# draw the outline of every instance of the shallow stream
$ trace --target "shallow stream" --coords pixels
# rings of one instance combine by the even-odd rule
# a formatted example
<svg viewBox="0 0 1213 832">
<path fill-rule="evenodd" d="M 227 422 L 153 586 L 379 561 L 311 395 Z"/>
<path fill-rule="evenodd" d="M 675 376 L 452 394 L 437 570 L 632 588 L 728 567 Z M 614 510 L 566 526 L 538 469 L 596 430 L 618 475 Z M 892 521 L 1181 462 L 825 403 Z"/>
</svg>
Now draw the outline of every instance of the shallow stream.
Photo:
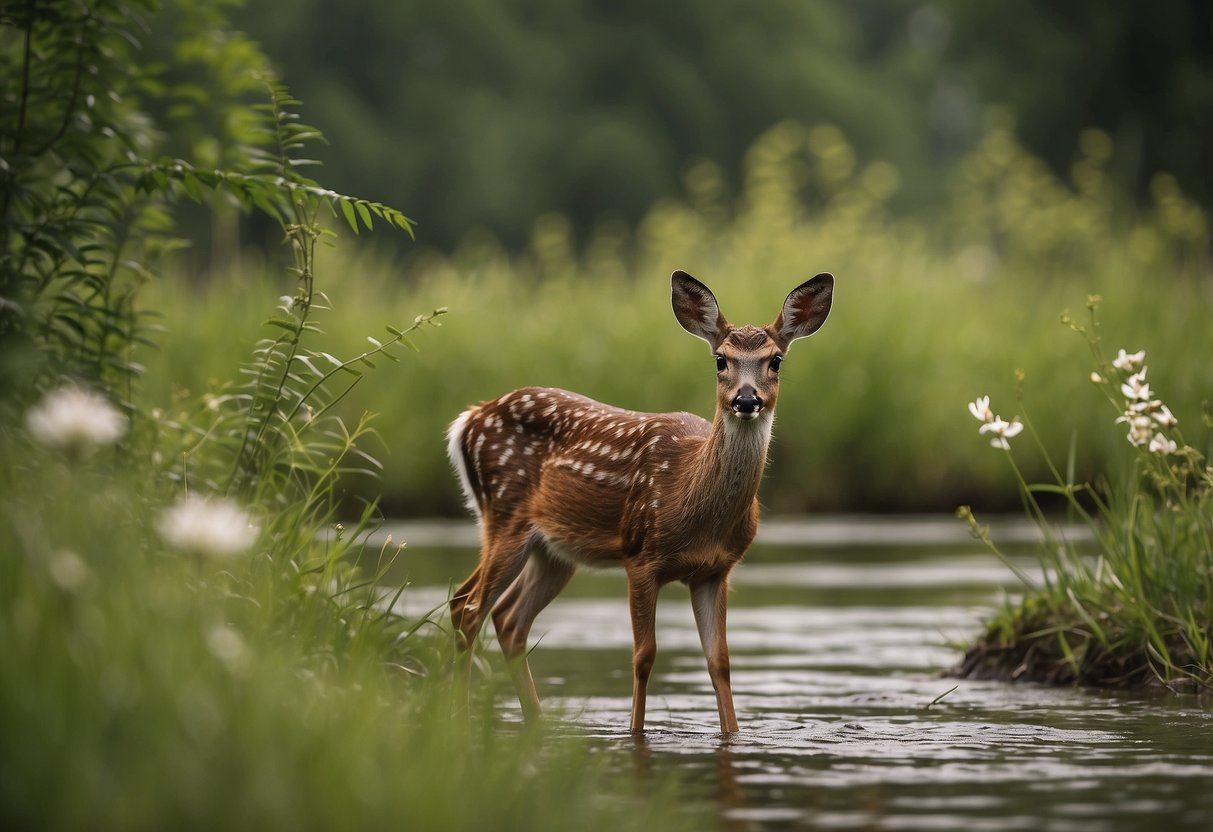
<svg viewBox="0 0 1213 832">
<path fill-rule="evenodd" d="M 663 591 L 658 614 L 658 660 L 649 692 L 647 732 L 640 740 L 629 735 L 631 634 L 622 572 L 581 573 L 535 623 L 531 663 L 544 705 L 570 729 L 639 771 L 679 769 L 687 784 L 687 799 L 714 804 L 728 829 L 1133 830 L 1213 830 L 1213 709 L 1191 697 L 1151 696 L 944 678 L 940 674 L 959 660 L 956 644 L 970 638 L 1018 583 L 1006 566 L 968 540 L 957 521 L 857 519 L 771 523 L 734 575 L 728 629 L 740 734 L 726 738 L 719 734 L 716 711 L 685 588 L 675 584 Z M 476 563 L 470 527 L 407 526 L 390 529 L 395 538 L 411 541 L 401 563 L 411 585 L 401 602 L 418 614 L 440 603 Z M 995 529 L 1031 575 L 1037 571 L 1024 543 L 1031 531 L 1010 525 Z M 517 702 L 503 698 L 502 708 L 516 716 Z"/>
</svg>

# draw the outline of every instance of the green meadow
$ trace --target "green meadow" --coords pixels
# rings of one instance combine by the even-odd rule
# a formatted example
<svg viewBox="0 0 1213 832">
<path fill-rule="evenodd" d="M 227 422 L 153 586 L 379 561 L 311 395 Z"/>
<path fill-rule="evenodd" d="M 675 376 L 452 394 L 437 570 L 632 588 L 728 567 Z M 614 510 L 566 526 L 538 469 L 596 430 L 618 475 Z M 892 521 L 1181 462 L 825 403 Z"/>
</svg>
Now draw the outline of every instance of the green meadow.
<svg viewBox="0 0 1213 832">
<path fill-rule="evenodd" d="M 1094 478 L 1123 457 L 1124 443 L 1090 382 L 1087 346 L 1058 323 L 1063 312 L 1082 313 L 1090 294 L 1102 295 L 1101 322 L 1107 348 L 1150 349 L 1153 380 L 1193 439 L 1203 442 L 1202 405 L 1213 389 L 1211 293 L 1206 272 L 1207 216 L 1160 176 L 1151 210 L 1129 210 L 1100 176 L 1109 146 L 1103 134 L 1087 134 L 1071 182 L 1055 177 L 1019 147 L 1008 125 L 995 119 L 978 148 L 956 168 L 946 218 L 917 221 L 886 210 L 898 174 L 881 163 L 863 164 L 836 129 L 784 124 L 764 135 L 746 155 L 746 191 L 727 202 L 717 172 L 705 164 L 687 171 L 685 198 L 654 205 L 636 229 L 603 224 L 585 245 L 575 244 L 568 224 L 553 214 L 536 223 L 528 251 L 511 256 L 487 238 L 474 237 L 448 257 L 425 249 L 397 261 L 346 238 L 338 248 L 318 252 L 334 307 L 316 315 L 331 353 L 356 356 L 375 337 L 441 305 L 449 309 L 441 328 L 417 336 L 418 353 L 360 379 L 348 411 L 371 410 L 384 466 L 377 479 L 347 481 L 350 494 L 380 498 L 384 513 L 395 516 L 462 515 L 461 498 L 445 457 L 444 428 L 465 406 L 523 385 L 565 387 L 618 406 L 650 411 L 685 410 L 711 416 L 713 364 L 703 345 L 683 334 L 670 313 L 669 274 L 681 267 L 711 286 L 733 322 L 769 323 L 789 289 L 820 270 L 837 278 L 837 303 L 825 328 L 794 349 L 786 368 L 770 464 L 760 498 L 770 513 L 951 510 L 962 503 L 1002 510 L 1019 508 L 1014 482 L 1001 459 L 970 431 L 965 402 L 989 394 L 1008 419 L 1016 405 L 1016 371 L 1023 370 L 1044 446 L 1064 458 L 1073 443 L 1078 474 Z M 146 354 L 145 404 L 170 410 L 174 398 L 207 394 L 258 337 L 257 323 L 293 283 L 258 259 L 242 260 L 204 282 L 171 277 L 148 288 L 148 299 L 174 335 Z M 1048 473 L 1041 457 L 1022 461 L 1029 480 Z"/>
</svg>

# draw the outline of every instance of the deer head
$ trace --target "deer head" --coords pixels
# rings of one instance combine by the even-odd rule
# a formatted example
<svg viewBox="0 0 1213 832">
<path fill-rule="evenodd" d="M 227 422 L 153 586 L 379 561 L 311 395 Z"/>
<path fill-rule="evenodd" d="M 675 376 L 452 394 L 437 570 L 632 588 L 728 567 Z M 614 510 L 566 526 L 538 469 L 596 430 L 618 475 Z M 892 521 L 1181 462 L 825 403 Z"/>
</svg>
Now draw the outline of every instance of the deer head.
<svg viewBox="0 0 1213 832">
<path fill-rule="evenodd" d="M 707 342 L 711 347 L 717 370 L 717 405 L 720 412 L 743 421 L 751 421 L 773 413 L 777 400 L 780 367 L 792 341 L 810 335 L 822 326 L 830 311 L 834 281 L 829 273 L 819 274 L 794 289 L 788 296 L 773 323 L 765 327 L 746 326 L 734 327 L 721 313 L 714 295 L 705 285 L 683 271 L 675 271 L 672 276 L 672 305 L 675 316 L 684 329 Z"/>
</svg>

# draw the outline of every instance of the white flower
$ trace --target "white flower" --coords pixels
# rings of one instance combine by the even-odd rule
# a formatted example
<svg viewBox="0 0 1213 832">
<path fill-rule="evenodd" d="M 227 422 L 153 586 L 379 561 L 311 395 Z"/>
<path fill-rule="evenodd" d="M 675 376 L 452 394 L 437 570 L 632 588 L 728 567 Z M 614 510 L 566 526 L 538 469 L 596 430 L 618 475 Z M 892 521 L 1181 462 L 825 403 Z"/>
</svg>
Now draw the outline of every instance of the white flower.
<svg viewBox="0 0 1213 832">
<path fill-rule="evenodd" d="M 235 671 L 240 670 L 246 663 L 248 656 L 248 650 L 242 637 L 234 628 L 226 625 L 218 625 L 207 631 L 205 640 L 208 650 L 230 670 Z"/>
<path fill-rule="evenodd" d="M 212 557 L 228 557 L 247 550 L 256 540 L 259 530 L 248 513 L 229 500 L 205 498 L 194 495 L 187 495 L 161 514 L 157 529 L 165 541 L 176 548 Z"/>
<path fill-rule="evenodd" d="M 1104 382 L 1104 378 L 1097 372 L 1092 372 L 1089 377 L 1091 382 L 1094 384 L 1100 384 Z"/>
<path fill-rule="evenodd" d="M 1123 349 L 1119 349 L 1118 356 L 1111 362 L 1116 369 L 1124 371 L 1133 371 L 1144 362 L 1145 356 L 1145 351 L 1143 350 L 1130 354 Z"/>
<path fill-rule="evenodd" d="M 1175 453 L 1178 447 L 1176 442 L 1168 439 L 1161 433 L 1156 433 L 1149 443 L 1148 450 L 1153 453 L 1164 455 Z"/>
<path fill-rule="evenodd" d="M 1166 405 L 1159 402 L 1157 408 L 1152 408 L 1151 415 L 1159 424 L 1170 429 L 1178 425 L 1178 421 Z"/>
<path fill-rule="evenodd" d="M 26 427 L 32 437 L 41 444 L 85 455 L 100 447 L 115 443 L 127 432 L 128 419 L 102 396 L 74 386 L 67 386 L 48 394 L 35 406 L 28 411 L 25 418 Z"/>
<path fill-rule="evenodd" d="M 988 396 L 983 396 L 978 398 L 973 402 L 968 403 L 969 412 L 980 421 L 988 423 L 992 421 L 995 417 L 989 406 L 990 400 Z"/>
<path fill-rule="evenodd" d="M 51 578 L 60 588 L 70 592 L 74 592 L 80 589 L 89 579 L 90 571 L 84 560 L 74 552 L 64 549 L 57 552 L 53 555 L 48 565 Z"/>
<path fill-rule="evenodd" d="M 980 427 L 979 434 L 991 433 L 995 435 L 991 440 L 991 446 L 1008 451 L 1010 446 L 1007 440 L 1016 436 L 1023 430 L 1023 424 L 1016 419 L 1009 423 L 999 417 L 993 419 Z"/>
<path fill-rule="evenodd" d="M 1130 427 L 1127 439 L 1133 446 L 1140 446 L 1150 442 L 1152 430 L 1152 422 L 1149 416 L 1136 411 L 1136 407 L 1134 406 L 1117 419 L 1117 423 L 1127 423 Z"/>
<path fill-rule="evenodd" d="M 1151 397 L 1151 392 L 1149 386 L 1145 381 L 1147 369 L 1143 368 L 1141 371 L 1130 376 L 1126 383 L 1121 385 L 1121 392 L 1128 399 L 1148 402 Z"/>
</svg>

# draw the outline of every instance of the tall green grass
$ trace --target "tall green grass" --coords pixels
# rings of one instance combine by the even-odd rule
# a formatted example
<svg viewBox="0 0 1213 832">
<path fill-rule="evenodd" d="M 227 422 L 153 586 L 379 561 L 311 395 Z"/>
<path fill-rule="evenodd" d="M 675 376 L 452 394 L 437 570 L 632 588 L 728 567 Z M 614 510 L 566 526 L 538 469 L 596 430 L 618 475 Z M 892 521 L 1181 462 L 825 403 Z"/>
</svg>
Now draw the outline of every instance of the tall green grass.
<svg viewBox="0 0 1213 832">
<path fill-rule="evenodd" d="M 1123 687 L 1163 686 L 1175 690 L 1213 690 L 1213 469 L 1207 465 L 1207 454 L 1184 441 L 1189 432 L 1168 408 L 1169 390 L 1154 378 L 1157 365 L 1145 351 L 1119 349 L 1116 359 L 1110 361 L 1095 313 L 1099 299 L 1091 298 L 1089 324 L 1071 323 L 1089 342 L 1096 366 L 1089 381 L 1106 396 L 1105 431 L 1120 438 L 1122 464 L 1091 484 L 1076 478 L 1071 465 L 1056 465 L 1025 410 L 1023 423 L 998 422 L 980 399 L 974 413 L 985 421 L 982 430 L 1025 437 L 1001 440 L 1030 516 L 1039 524 L 1045 540 L 1040 552 L 1041 576 L 1024 576 L 1024 597 L 1006 606 L 967 653 L 959 671 L 966 675 Z M 1030 483 L 1019 468 L 1019 442 L 1031 445 L 1033 438 L 1052 475 L 1046 482 Z M 1090 542 L 1060 530 L 1040 506 L 1043 495 L 1064 501 L 1067 519 L 1086 527 Z M 959 511 L 986 544 L 998 551 L 967 506 Z M 1194 426 L 1205 432 L 1213 425 L 1213 410 Z M 1049 420 L 1064 420 L 1060 414 L 1049 413 Z"/>
<path fill-rule="evenodd" d="M 343 276 L 335 308 L 319 320 L 335 343 L 353 351 L 383 318 L 409 321 L 415 311 L 443 304 L 452 310 L 439 337 L 422 336 L 423 353 L 379 373 L 358 391 L 387 450 L 381 484 L 348 484 L 362 494 L 382 493 L 385 512 L 408 515 L 461 514 L 461 499 L 444 457 L 443 428 L 466 405 L 527 383 L 566 387 L 614 404 L 644 410 L 690 410 L 708 416 L 713 405 L 712 362 L 702 345 L 683 334 L 670 313 L 668 275 L 682 267 L 710 285 L 733 322 L 770 322 L 787 290 L 818 270 L 836 273 L 837 299 L 826 327 L 793 350 L 784 372 L 778 423 L 762 499 L 772 512 L 949 509 L 962 502 L 1005 508 L 1018 507 L 1014 480 L 997 461 L 957 436 L 968 418 L 960 405 L 980 389 L 1004 400 L 1015 394 L 1014 369 L 1023 369 L 1038 408 L 1066 413 L 1066 420 L 1040 420 L 1046 445 L 1066 448 L 1075 437 L 1077 471 L 1090 476 L 1102 470 L 1117 448 L 1083 373 L 1077 371 L 1084 348 L 1056 323 L 1063 309 L 1080 309 L 1089 293 L 1103 295 L 1102 321 L 1128 345 L 1149 343 L 1177 416 L 1192 425 L 1213 382 L 1207 219 L 1166 176 L 1157 179 L 1154 208 L 1132 212 L 1105 185 L 1106 136 L 1085 134 L 1070 179 L 1058 179 L 1016 145 L 1010 127 L 995 120 L 984 143 L 953 172 L 953 202 L 944 219 L 894 218 L 884 207 L 898 176 L 887 164 L 860 164 L 836 130 L 782 124 L 749 151 L 745 192 L 729 197 L 716 170 L 704 163 L 688 169 L 685 200 L 656 205 L 636 230 L 608 223 L 580 250 L 561 217 L 538 222 L 528 252 L 509 256 L 484 237 L 473 237 L 451 257 L 428 251 L 398 263 L 370 253 L 319 255 L 326 271 Z M 281 292 L 238 269 L 203 286 L 167 282 L 157 303 L 184 335 L 148 359 L 148 400 L 163 407 L 177 387 L 198 392 L 241 345 L 230 334 L 253 323 L 263 300 Z M 1029 478 L 1048 474 L 1043 462 L 1024 461 Z"/>
<path fill-rule="evenodd" d="M 319 544 L 298 561 L 285 557 L 281 547 L 256 547 L 247 554 L 221 560 L 175 550 L 153 531 L 160 499 L 138 460 L 106 448 L 84 462 L 27 445 L 7 430 L 0 437 L 0 620 L 0 736 L 0 824 L 9 829 L 465 829 L 679 829 L 703 822 L 674 804 L 658 782 L 642 786 L 617 770 L 629 762 L 591 756 L 579 742 L 501 723 L 492 714 L 494 685 L 481 685 L 472 712 L 453 708 L 444 673 L 450 640 L 433 627 L 408 635 L 414 624 L 386 615 L 374 603 L 380 592 L 365 582 L 381 555 L 371 552 L 361 573 L 343 565 L 341 545 Z"/>
</svg>

